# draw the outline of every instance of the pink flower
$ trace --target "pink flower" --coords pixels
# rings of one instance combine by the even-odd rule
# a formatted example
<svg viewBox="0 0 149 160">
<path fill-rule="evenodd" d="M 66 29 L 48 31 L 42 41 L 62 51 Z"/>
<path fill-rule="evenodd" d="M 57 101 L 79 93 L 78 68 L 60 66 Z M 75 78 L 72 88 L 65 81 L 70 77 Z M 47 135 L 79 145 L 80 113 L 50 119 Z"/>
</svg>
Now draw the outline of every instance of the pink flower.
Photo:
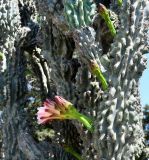
<svg viewBox="0 0 149 160">
<path fill-rule="evenodd" d="M 78 120 L 84 124 L 87 128 L 87 129 L 91 130 L 93 129 L 92 122 L 89 118 L 79 113 L 75 108 L 72 103 L 71 103 L 63 98 L 59 96 L 55 96 L 53 101 L 49 99 L 48 99 L 43 103 L 43 107 L 39 107 L 38 109 L 37 116 L 38 124 L 44 124 L 51 121 L 55 119 L 74 119 Z"/>
<path fill-rule="evenodd" d="M 55 96 L 53 101 L 49 99 L 45 99 L 47 100 L 45 102 L 44 100 L 43 107 L 39 107 L 38 110 L 37 115 L 37 119 L 39 124 L 44 124 L 53 120 L 54 119 L 62 119 L 66 118 L 66 115 L 65 114 L 69 107 L 69 106 L 73 106 L 72 105 L 70 102 L 59 96 Z M 67 116 L 68 118 L 68 115 Z"/>
<path fill-rule="evenodd" d="M 99 67 L 96 61 L 94 60 L 90 60 L 90 64 L 89 65 L 90 70 L 94 75 L 96 71 L 99 70 Z"/>
<path fill-rule="evenodd" d="M 99 13 L 102 14 L 107 14 L 108 10 L 106 8 L 103 4 L 99 3 Z"/>
<path fill-rule="evenodd" d="M 61 112 L 65 112 L 68 108 L 69 110 L 69 106 L 70 108 L 73 104 L 70 102 L 59 96 L 55 96 L 54 98 L 55 104 L 56 102 L 56 106 Z"/>
<path fill-rule="evenodd" d="M 55 104 L 54 102 L 48 99 L 43 103 L 43 107 L 39 107 L 38 110 L 37 115 L 37 119 L 39 124 L 44 124 L 54 119 L 60 119 L 60 111 L 56 109 Z"/>
</svg>

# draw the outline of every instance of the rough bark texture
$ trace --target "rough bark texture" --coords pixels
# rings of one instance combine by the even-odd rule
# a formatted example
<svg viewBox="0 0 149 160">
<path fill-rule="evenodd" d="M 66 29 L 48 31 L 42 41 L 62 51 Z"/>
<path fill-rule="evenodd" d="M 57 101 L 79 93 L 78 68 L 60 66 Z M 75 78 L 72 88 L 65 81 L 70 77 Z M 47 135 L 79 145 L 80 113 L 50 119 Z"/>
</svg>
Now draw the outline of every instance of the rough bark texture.
<svg viewBox="0 0 149 160">
<path fill-rule="evenodd" d="M 0 104 L 3 111 L 3 155 L 1 159 L 8 160 L 71 160 L 76 159 L 64 150 L 65 146 L 70 146 L 86 160 L 133 160 L 140 157 L 144 147 L 144 135 L 142 125 L 142 114 L 138 86 L 141 75 L 146 66 L 146 60 L 143 56 L 147 51 L 147 41 L 148 15 L 143 13 L 146 5 L 146 0 L 123 0 L 123 4 L 121 8 L 117 6 L 116 1 L 112 1 L 110 5 L 108 1 L 104 1 L 116 15 L 117 36 L 112 40 L 107 30 L 103 36 L 104 24 L 98 14 L 94 20 L 94 25 L 82 26 L 88 23 L 78 25 L 78 28 L 73 28 L 73 24 L 67 24 L 64 15 L 65 9 L 64 8 L 66 1 L 58 0 L 0 0 L 0 50 L 4 55 L 0 76 Z M 92 134 L 85 130 L 81 124 L 75 121 L 70 121 L 54 122 L 46 127 L 54 130 L 54 138 L 47 138 L 43 141 L 39 141 L 35 134 L 36 130 L 41 127 L 36 124 L 35 115 L 36 109 L 41 102 L 47 97 L 51 98 L 55 95 L 59 95 L 72 102 L 80 112 L 93 118 L 95 131 Z M 103 91 L 100 82 L 89 71 L 90 60 L 95 60 L 101 68 L 105 68 L 104 75 L 107 80 L 109 87 L 107 91 Z M 81 14 L 71 15 L 72 19 L 77 16 L 79 22 Z M 38 104 L 33 106 L 31 99 Z M 91 20 L 93 19 L 93 11 L 90 16 Z M 87 6 L 87 1 L 84 1 L 84 6 Z M 32 74 L 28 75 L 29 70 Z M 84 7 L 85 10 L 89 9 Z"/>
</svg>

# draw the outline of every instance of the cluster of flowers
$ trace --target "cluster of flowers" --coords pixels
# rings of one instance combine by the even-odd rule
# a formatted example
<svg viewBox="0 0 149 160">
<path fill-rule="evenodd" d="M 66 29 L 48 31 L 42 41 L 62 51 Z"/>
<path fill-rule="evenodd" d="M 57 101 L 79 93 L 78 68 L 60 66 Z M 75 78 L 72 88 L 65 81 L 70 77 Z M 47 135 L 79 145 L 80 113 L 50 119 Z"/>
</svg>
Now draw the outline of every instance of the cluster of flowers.
<svg viewBox="0 0 149 160">
<path fill-rule="evenodd" d="M 88 130 L 92 131 L 93 129 L 93 127 L 92 120 L 84 115 L 78 112 L 72 103 L 59 96 L 55 96 L 54 99 L 54 100 L 47 99 L 44 101 L 43 106 L 38 108 L 37 117 L 38 123 L 40 124 L 44 124 L 52 121 L 53 120 L 57 119 L 61 120 L 68 119 L 74 119 L 79 121 L 84 124 L 84 125 Z"/>
</svg>

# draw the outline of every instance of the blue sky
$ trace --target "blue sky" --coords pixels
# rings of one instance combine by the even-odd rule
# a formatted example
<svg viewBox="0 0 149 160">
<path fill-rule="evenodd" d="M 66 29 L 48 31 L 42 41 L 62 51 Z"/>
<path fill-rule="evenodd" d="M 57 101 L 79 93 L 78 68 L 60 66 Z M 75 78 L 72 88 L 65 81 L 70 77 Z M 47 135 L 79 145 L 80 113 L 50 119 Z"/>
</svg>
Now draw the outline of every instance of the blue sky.
<svg viewBox="0 0 149 160">
<path fill-rule="evenodd" d="M 142 106 L 146 105 L 144 104 L 149 104 L 149 54 L 146 55 L 148 59 L 147 69 L 143 72 L 143 75 L 140 80 L 140 88 L 141 102 Z"/>
</svg>

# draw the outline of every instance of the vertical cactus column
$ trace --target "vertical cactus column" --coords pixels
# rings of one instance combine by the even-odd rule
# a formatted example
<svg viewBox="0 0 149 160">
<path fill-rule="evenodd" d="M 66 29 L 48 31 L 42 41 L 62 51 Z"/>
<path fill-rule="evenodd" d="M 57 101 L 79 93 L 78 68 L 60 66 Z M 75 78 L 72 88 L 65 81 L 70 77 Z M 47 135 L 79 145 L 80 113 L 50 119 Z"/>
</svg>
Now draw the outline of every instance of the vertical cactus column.
<svg viewBox="0 0 149 160">
<path fill-rule="evenodd" d="M 93 0 L 87 1 L 89 0 L 64 0 L 64 7 L 65 13 L 65 17 L 71 29 L 72 28 L 78 28 L 89 25 L 91 24 L 93 16 L 95 13 L 96 6 L 93 2 Z"/>
<path fill-rule="evenodd" d="M 144 134 L 142 128 L 142 116 L 138 86 L 139 84 L 139 79 L 142 73 L 146 66 L 146 60 L 141 53 L 143 52 L 142 47 L 144 46 L 142 36 L 144 35 L 143 30 L 144 28 L 143 23 L 143 9 L 146 2 L 140 1 L 124 1 L 122 6 L 121 13 L 119 16 L 121 27 L 114 41 L 108 54 L 109 57 L 111 57 L 109 66 L 107 70 L 108 74 L 109 89 L 108 93 L 104 93 L 103 100 L 100 104 L 96 121 L 96 133 L 94 140 L 95 146 L 101 151 L 99 155 L 100 159 L 124 160 L 131 159 L 133 160 L 140 155 L 144 146 L 143 143 L 143 138 Z M 130 14 L 130 22 L 128 18 Z M 100 139 L 97 142 L 95 139 Z"/>
</svg>

